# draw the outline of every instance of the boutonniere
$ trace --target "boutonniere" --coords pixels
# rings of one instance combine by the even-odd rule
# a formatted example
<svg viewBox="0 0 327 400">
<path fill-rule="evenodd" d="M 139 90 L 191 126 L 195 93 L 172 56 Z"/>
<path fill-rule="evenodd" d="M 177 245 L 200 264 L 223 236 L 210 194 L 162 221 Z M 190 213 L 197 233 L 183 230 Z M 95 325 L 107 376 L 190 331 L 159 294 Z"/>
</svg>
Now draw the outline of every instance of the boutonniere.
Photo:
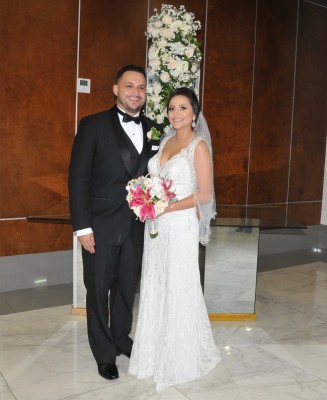
<svg viewBox="0 0 327 400">
<path fill-rule="evenodd" d="M 155 140 L 159 140 L 161 135 L 161 133 L 157 128 L 153 127 L 147 132 L 147 135 L 148 141 Z"/>
</svg>

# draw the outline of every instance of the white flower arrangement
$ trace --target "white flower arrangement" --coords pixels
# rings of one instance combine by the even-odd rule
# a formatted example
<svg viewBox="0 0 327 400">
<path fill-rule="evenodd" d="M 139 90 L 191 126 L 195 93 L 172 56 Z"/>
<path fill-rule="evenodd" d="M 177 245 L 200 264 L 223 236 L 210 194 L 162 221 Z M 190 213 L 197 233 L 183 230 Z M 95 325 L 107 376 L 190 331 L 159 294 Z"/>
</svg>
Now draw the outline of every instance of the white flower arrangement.
<svg viewBox="0 0 327 400">
<path fill-rule="evenodd" d="M 160 124 L 168 125 L 168 120 L 166 111 L 167 101 L 173 89 L 184 86 L 197 90 L 197 84 L 200 74 L 200 70 L 201 52 L 199 47 L 199 43 L 196 37 L 196 33 L 201 27 L 200 21 L 195 21 L 193 12 L 187 12 L 183 5 L 178 9 L 170 5 L 162 4 L 161 10 L 154 9 L 154 15 L 150 17 L 146 34 L 147 38 L 151 41 L 148 52 L 148 61 L 147 110 L 147 116 Z"/>
</svg>

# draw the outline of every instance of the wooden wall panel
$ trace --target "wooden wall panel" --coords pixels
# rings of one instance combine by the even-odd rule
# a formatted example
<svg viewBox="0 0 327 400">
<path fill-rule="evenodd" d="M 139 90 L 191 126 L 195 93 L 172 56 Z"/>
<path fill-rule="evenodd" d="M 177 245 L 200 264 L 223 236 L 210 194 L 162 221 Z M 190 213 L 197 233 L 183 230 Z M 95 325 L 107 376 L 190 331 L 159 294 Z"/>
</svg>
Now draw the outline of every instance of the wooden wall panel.
<svg viewBox="0 0 327 400">
<path fill-rule="evenodd" d="M 294 203 L 288 204 L 288 208 L 287 212 L 289 217 L 305 225 L 320 225 L 320 219 L 322 202 L 320 201 L 318 202 L 312 202 Z"/>
<path fill-rule="evenodd" d="M 62 201 L 68 196 L 67 187 L 67 169 L 72 139 L 70 133 L 74 127 L 75 113 L 75 87 L 76 63 L 78 0 L 57 0 L 55 7 L 52 0 L 2 0 L 0 7 L 0 46 L 3 56 L 0 65 L 0 85 L 4 89 L 0 91 L 0 134 L 1 138 L 0 155 L 0 218 L 14 218 L 43 213 L 54 207 L 61 213 L 68 212 L 67 202 Z M 72 248 L 72 237 L 59 233 L 64 228 L 27 225 L 27 221 L 17 221 L 11 222 L 1 221 L 0 255 L 32 253 Z"/>
<path fill-rule="evenodd" d="M 74 125 L 75 83 L 77 33 L 77 0 L 73 1 L 58 0 L 55 8 L 51 0 L 39 1 L 5 0 L 1 2 L 0 41 L 3 56 L 0 65 L 0 81 L 2 89 L 0 95 L 1 106 L 0 111 L 0 132 L 1 138 L 0 157 L 1 161 L 0 176 L 1 187 L 0 210 L 0 218 L 19 217 L 42 212 L 52 205 L 58 203 L 68 194 L 64 183 L 67 177 L 67 166 L 71 144 L 69 133 Z"/>
<path fill-rule="evenodd" d="M 256 1 L 230 0 L 209 0 L 207 31 L 206 61 L 204 69 L 205 74 L 204 91 L 204 112 L 211 132 L 215 156 L 215 185 L 217 202 L 223 204 L 246 204 L 247 183 L 251 105 L 251 100 L 254 52 Z"/>
<path fill-rule="evenodd" d="M 0 221 L 0 241 L 1 245 L 0 250 L 0 256 L 6 256 L 26 254 L 55 251 L 72 250 L 72 228 L 70 224 L 41 223 L 29 222 L 25 220 L 12 220 L 10 221 Z"/>
<path fill-rule="evenodd" d="M 294 125 L 292 151 L 289 201 L 320 201 L 322 198 L 327 126 L 327 78 L 326 74 L 327 68 L 327 8 L 318 6 L 309 2 L 302 1 L 300 5 L 299 22 L 299 31 L 295 96 Z"/>
<path fill-rule="evenodd" d="M 274 0 L 270 1 L 259 1 L 258 6 L 256 45 L 254 93 L 253 104 L 253 121 L 251 138 L 250 159 L 249 191 L 248 204 L 287 202 L 287 196 L 289 163 L 292 120 L 293 88 L 296 45 L 297 11 L 297 3 L 293 0 Z"/>
<path fill-rule="evenodd" d="M 91 79 L 91 94 L 79 94 L 78 105 L 78 119 L 88 114 L 98 112 L 111 107 L 115 103 L 112 89 L 116 74 L 121 67 L 128 64 L 134 64 L 146 67 L 146 40 L 145 33 L 147 25 L 147 0 L 127 0 L 123 2 L 102 0 L 83 0 L 81 10 L 80 60 L 80 77 Z"/>
</svg>

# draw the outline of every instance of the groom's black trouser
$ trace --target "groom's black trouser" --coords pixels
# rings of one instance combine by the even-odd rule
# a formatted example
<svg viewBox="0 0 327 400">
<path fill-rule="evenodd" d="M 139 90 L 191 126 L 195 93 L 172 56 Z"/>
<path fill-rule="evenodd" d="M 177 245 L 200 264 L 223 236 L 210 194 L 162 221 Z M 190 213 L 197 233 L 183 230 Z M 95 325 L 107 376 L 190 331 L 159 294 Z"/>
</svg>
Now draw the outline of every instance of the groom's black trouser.
<svg viewBox="0 0 327 400">
<path fill-rule="evenodd" d="M 82 249 L 83 260 L 84 282 L 87 292 L 86 299 L 87 321 L 88 336 L 91 349 L 98 364 L 115 362 L 117 351 L 127 352 L 131 350 L 133 342 L 129 335 L 132 325 L 132 313 L 136 288 L 141 268 L 143 245 L 138 239 L 136 244 L 131 232 L 124 242 L 117 246 L 106 246 L 96 245 L 94 255 Z M 110 290 L 110 318 L 109 313 L 108 300 Z"/>
</svg>

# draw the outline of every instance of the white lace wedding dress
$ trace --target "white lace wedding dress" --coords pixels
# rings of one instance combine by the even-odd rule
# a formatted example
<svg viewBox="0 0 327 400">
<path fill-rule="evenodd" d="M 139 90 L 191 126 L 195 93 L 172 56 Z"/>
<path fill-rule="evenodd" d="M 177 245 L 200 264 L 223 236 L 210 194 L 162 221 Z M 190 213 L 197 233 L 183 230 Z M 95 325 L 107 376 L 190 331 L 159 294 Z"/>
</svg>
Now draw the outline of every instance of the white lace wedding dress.
<svg viewBox="0 0 327 400">
<path fill-rule="evenodd" d="M 200 283 L 198 260 L 198 221 L 195 208 L 164 214 L 158 218 L 158 236 L 153 240 L 149 235 L 149 227 L 147 223 L 145 229 L 145 240 L 139 310 L 135 338 L 128 372 L 140 379 L 153 377 L 158 391 L 174 385 L 191 381 L 199 378 L 214 368 L 220 357 L 214 342 Z M 148 169 L 151 174 L 167 177 L 173 180 L 173 188 L 179 200 L 193 193 L 196 185 L 195 172 L 193 164 L 194 150 L 201 138 L 196 139 L 187 147 L 160 167 L 160 159 L 163 148 L 168 138 L 162 141 L 159 152 L 149 161 Z"/>
</svg>

